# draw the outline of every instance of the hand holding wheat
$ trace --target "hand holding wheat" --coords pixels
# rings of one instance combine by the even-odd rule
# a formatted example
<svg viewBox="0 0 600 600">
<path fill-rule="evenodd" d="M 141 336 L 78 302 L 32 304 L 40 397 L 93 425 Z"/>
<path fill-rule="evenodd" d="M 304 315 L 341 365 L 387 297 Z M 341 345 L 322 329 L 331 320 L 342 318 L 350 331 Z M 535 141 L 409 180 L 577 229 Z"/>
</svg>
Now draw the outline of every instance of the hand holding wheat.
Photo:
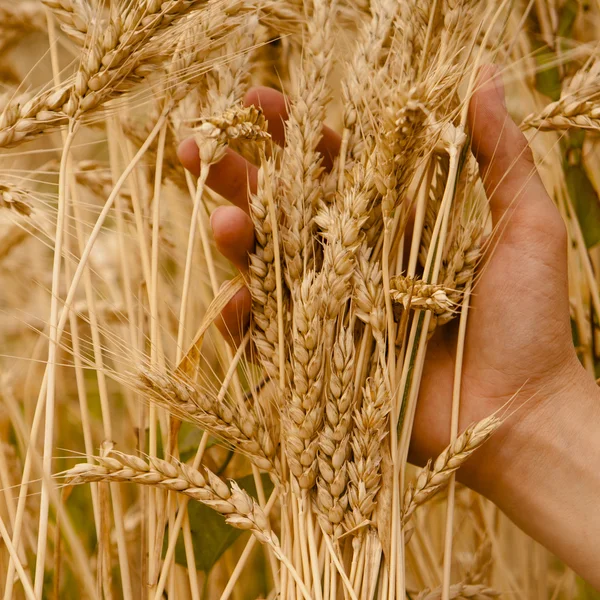
<svg viewBox="0 0 600 600">
<path fill-rule="evenodd" d="M 114 598 L 381 600 L 523 597 L 574 598 L 585 593 L 569 567 L 599 588 L 600 519 L 596 507 L 600 489 L 599 419 L 600 220 L 598 50 L 600 2 L 485 0 L 0 0 L 0 143 L 5 171 L 0 180 L 0 239 L 3 431 L 0 446 L 0 526 L 3 598 Z M 488 60 L 503 62 L 513 123 L 505 106 L 503 85 Z M 502 512 L 565 563 L 532 543 Z M 229 261 L 241 273 L 220 287 Z M 64 448 L 80 457 L 73 468 Z"/>
<path fill-rule="evenodd" d="M 483 68 L 468 111 L 472 138 L 471 147 L 479 164 L 492 215 L 494 232 L 487 240 L 484 259 L 477 269 L 464 361 L 460 430 L 507 406 L 517 389 L 517 414 L 463 466 L 458 477 L 504 506 L 513 506 L 514 499 L 502 483 L 522 444 L 546 419 L 548 412 L 555 418 L 568 390 L 589 379 L 578 361 L 573 344 L 569 316 L 566 234 L 564 223 L 538 175 L 527 141 L 506 110 L 503 86 L 494 67 Z M 435 331 L 426 358 L 411 443 L 410 458 L 419 465 L 436 456 L 448 445 L 457 327 L 453 324 Z M 248 270 L 248 254 L 254 248 L 254 228 L 248 213 L 248 194 L 256 192 L 257 168 L 230 149 L 222 161 L 213 167 L 208 184 L 235 205 L 218 208 L 210 218 L 216 243 L 223 255 L 242 271 Z M 244 102 L 259 105 L 265 113 L 273 140 L 282 145 L 285 141 L 284 121 L 287 117 L 285 98 L 274 90 L 263 88 L 249 91 Z M 223 310 L 219 327 L 223 335 L 235 344 L 241 340 L 250 320 L 251 297 L 244 287 Z M 319 148 L 325 157 L 325 167 L 330 169 L 340 144 L 340 136 L 325 126 Z M 196 144 L 189 139 L 180 146 L 179 155 L 185 167 L 198 176 L 200 165 Z M 512 517 L 533 534 L 546 540 L 545 527 L 532 520 L 519 509 L 511 511 Z"/>
<path fill-rule="evenodd" d="M 505 111 L 503 86 L 490 68 L 483 71 L 470 108 L 472 146 L 480 165 L 493 216 L 495 233 L 487 242 L 487 259 L 480 269 L 475 287 L 465 366 L 461 430 L 501 408 L 526 381 L 521 396 L 526 397 L 537 392 L 544 398 L 562 391 L 578 372 L 569 321 L 566 251 L 566 232 L 561 217 L 538 176 L 525 138 Z M 411 450 L 413 459 L 420 464 L 441 452 L 448 442 L 456 328 L 439 328 L 432 339 L 427 357 Z M 248 194 L 256 191 L 257 168 L 230 149 L 209 175 L 208 185 L 227 198 L 234 205 L 217 208 L 210 219 L 218 249 L 240 270 L 247 271 L 248 255 L 254 248 L 254 228 L 248 214 Z M 274 89 L 253 89 L 246 97 L 246 103 L 259 105 L 267 117 L 270 132 L 277 143 L 284 144 L 285 98 Z M 224 336 L 235 343 L 242 338 L 250 318 L 250 294 L 244 287 L 223 311 L 220 328 Z M 201 167 L 194 140 L 188 140 L 180 147 L 180 157 L 185 167 L 197 175 Z M 329 168 L 341 142 L 336 133 L 326 127 L 321 147 Z"/>
</svg>

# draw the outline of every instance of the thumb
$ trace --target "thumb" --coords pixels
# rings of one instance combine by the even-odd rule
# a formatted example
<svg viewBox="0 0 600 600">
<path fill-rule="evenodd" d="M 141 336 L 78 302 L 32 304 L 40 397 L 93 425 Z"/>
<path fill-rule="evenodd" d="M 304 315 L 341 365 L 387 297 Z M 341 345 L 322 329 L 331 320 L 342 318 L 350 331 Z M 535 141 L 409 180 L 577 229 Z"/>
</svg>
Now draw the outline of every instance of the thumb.
<svg viewBox="0 0 600 600">
<path fill-rule="evenodd" d="M 477 159 L 492 213 L 493 225 L 510 238 L 515 233 L 522 235 L 525 227 L 530 235 L 535 231 L 543 231 L 546 235 L 553 233 L 549 229 L 564 226 L 558 210 L 548 195 L 536 169 L 533 157 L 526 138 L 510 117 L 506 109 L 504 88 L 497 68 L 491 65 L 482 67 L 469 108 L 469 122 L 472 140 L 472 149 Z"/>
</svg>

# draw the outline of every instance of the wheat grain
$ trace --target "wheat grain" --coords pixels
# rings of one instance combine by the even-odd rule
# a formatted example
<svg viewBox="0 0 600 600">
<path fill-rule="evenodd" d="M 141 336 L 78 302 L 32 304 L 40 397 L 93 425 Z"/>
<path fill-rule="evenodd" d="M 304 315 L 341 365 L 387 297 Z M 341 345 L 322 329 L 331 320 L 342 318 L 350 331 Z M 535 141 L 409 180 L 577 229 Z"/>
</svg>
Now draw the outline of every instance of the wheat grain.
<svg viewBox="0 0 600 600">
<path fill-rule="evenodd" d="M 318 506 L 324 517 L 321 521 L 323 529 L 330 535 L 340 535 L 342 528 L 341 524 L 348 508 L 347 476 L 347 464 L 350 453 L 350 434 L 352 427 L 352 415 L 354 407 L 354 363 L 355 355 L 353 330 L 341 328 L 333 348 L 325 408 L 325 421 L 319 436 L 319 451 L 318 456 L 319 476 L 317 482 L 317 496 Z"/>
<path fill-rule="evenodd" d="M 480 585 L 472 585 L 461 583 L 451 585 L 448 597 L 451 600 L 465 600 L 469 599 L 478 600 L 490 600 L 488 599 L 499 597 L 500 593 L 488 587 Z M 415 600 L 442 600 L 442 587 L 432 590 L 423 590 L 418 595 L 414 596 Z"/>
<path fill-rule="evenodd" d="M 60 87 L 14 99 L 4 106 L 0 118 L 0 147 L 10 147 L 61 127 L 71 118 L 79 119 L 84 115 L 98 109 L 111 99 L 117 98 L 157 70 L 156 64 L 158 48 L 152 44 L 145 44 L 148 40 L 173 24 L 176 16 L 184 15 L 186 7 L 192 3 L 201 4 L 196 0 L 169 0 L 163 3 L 155 0 L 146 0 L 133 6 L 124 15 L 112 16 L 108 24 L 97 24 L 103 30 L 94 36 L 94 42 L 84 53 L 78 73 Z M 214 49 L 221 43 L 235 23 L 233 19 L 226 28 L 221 20 L 211 21 L 212 11 L 207 11 L 205 15 L 210 24 L 206 38 Z M 164 44 L 164 40 L 159 39 L 157 45 Z"/>
<path fill-rule="evenodd" d="M 455 309 L 456 303 L 452 302 L 449 297 L 453 292 L 440 285 L 436 285 L 428 284 L 419 279 L 412 277 L 394 277 L 390 281 L 392 299 L 402 305 L 406 311 L 410 308 L 430 310 L 435 314 L 440 315 L 451 312 Z"/>
<path fill-rule="evenodd" d="M 538 113 L 532 113 L 523 120 L 521 128 L 525 130 L 533 128 L 543 131 L 563 130 L 573 128 L 596 130 L 600 129 L 600 109 L 597 105 L 597 100 L 600 89 L 598 78 L 600 74 L 600 60 L 596 60 L 589 66 L 585 66 L 576 73 L 568 83 L 562 87 L 560 99 L 548 105 Z"/>
<path fill-rule="evenodd" d="M 80 0 L 42 0 L 44 4 L 50 8 L 56 16 L 60 23 L 61 30 L 69 36 L 72 40 L 81 45 L 85 43 L 88 31 L 95 28 L 98 18 L 87 2 Z"/>
<path fill-rule="evenodd" d="M 403 510 L 402 518 L 404 523 L 408 521 L 418 506 L 426 502 L 448 484 L 451 476 L 498 428 L 503 421 L 496 417 L 490 417 L 469 427 L 447 448 L 434 461 L 430 461 L 420 472 L 415 482 L 410 484 L 404 495 Z"/>
<path fill-rule="evenodd" d="M 250 531 L 263 543 L 278 545 L 278 540 L 270 528 L 267 517 L 255 501 L 233 481 L 230 488 L 217 476 L 204 466 L 200 471 L 181 463 L 173 463 L 157 458 L 152 458 L 147 462 L 138 457 L 113 450 L 105 456 L 94 458 L 99 464 L 82 463 L 63 473 L 67 481 L 72 484 L 110 481 L 115 482 L 132 482 L 178 492 L 206 505 L 225 516 L 226 522 L 237 528 Z"/>
<path fill-rule="evenodd" d="M 271 222 L 269 206 L 274 207 L 276 220 L 279 220 L 279 209 L 274 199 L 275 169 L 273 161 L 263 158 L 261 166 L 258 172 L 257 193 L 252 195 L 250 201 L 250 213 L 254 224 L 256 245 L 254 252 L 249 256 L 250 290 L 252 298 L 252 338 L 260 359 L 261 364 L 268 376 L 275 382 L 279 382 L 279 352 L 278 311 L 276 293 L 275 251 L 274 246 L 273 227 L 278 225 Z"/>
<path fill-rule="evenodd" d="M 381 467 L 382 455 L 381 446 L 387 434 L 386 422 L 390 408 L 390 404 L 380 367 L 377 368 L 374 378 L 368 381 L 363 390 L 361 406 L 355 412 L 354 418 L 355 424 L 351 436 L 351 444 L 353 455 L 348 464 L 349 483 L 347 492 L 351 509 L 346 516 L 345 522 L 348 529 L 353 529 L 371 520 L 376 504 L 376 498 L 381 486 Z"/>
<path fill-rule="evenodd" d="M 282 226 L 282 242 L 285 255 L 285 276 L 288 287 L 292 289 L 294 285 L 311 266 L 314 247 L 312 240 L 314 225 L 313 218 L 323 194 L 319 181 L 323 171 L 322 158 L 316 149 L 320 139 L 329 93 L 327 77 L 330 70 L 333 41 L 331 30 L 336 6 L 320 0 L 306 4 L 305 10 L 311 11 L 311 17 L 307 22 L 307 38 L 312 41 L 303 48 L 303 66 L 297 86 L 297 96 L 289 102 L 289 117 L 286 123 L 286 143 L 281 160 L 282 167 L 291 177 L 281 178 L 281 200 L 284 219 Z"/>
<path fill-rule="evenodd" d="M 243 414 L 239 408 L 223 401 L 218 401 L 175 375 L 165 375 L 146 370 L 139 374 L 140 390 L 144 392 L 149 399 L 164 407 L 180 419 L 192 422 L 209 431 L 251 458 L 258 467 L 276 474 L 278 470 L 277 445 L 259 415 L 255 414 L 250 406 Z"/>
<path fill-rule="evenodd" d="M 318 436 L 323 421 L 324 405 L 323 393 L 324 385 L 323 371 L 324 367 L 324 323 L 321 311 L 323 280 L 319 275 L 308 272 L 301 282 L 295 282 L 290 295 L 295 299 L 292 328 L 292 344 L 290 362 L 291 379 L 289 395 L 285 403 L 284 413 L 286 421 L 287 437 L 285 447 L 290 470 L 297 479 L 300 489 L 310 489 L 315 485 L 318 469 L 317 455 L 319 441 Z"/>
</svg>

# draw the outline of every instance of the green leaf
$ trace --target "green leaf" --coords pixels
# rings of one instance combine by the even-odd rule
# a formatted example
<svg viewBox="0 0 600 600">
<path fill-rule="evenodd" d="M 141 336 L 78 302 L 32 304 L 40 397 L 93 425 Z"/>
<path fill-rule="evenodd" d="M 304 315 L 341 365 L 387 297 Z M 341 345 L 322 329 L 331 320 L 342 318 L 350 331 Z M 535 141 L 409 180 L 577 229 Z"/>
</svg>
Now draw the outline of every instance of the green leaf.
<svg viewBox="0 0 600 600">
<path fill-rule="evenodd" d="M 212 509 L 198 502 L 190 501 L 188 505 L 188 511 L 192 536 L 194 544 L 194 554 L 197 569 L 209 573 L 212 568 L 223 554 L 244 532 L 231 526 L 226 523 L 224 517 Z M 249 475 L 236 480 L 239 486 L 246 491 L 253 497 L 257 498 L 256 488 L 253 476 Z M 175 559 L 177 564 L 187 566 L 187 562 L 182 535 L 180 534 L 176 546 Z M 262 481 L 267 499 L 273 489 L 273 485 L 267 474 L 262 474 Z M 168 540 L 168 532 L 165 536 L 165 543 L 163 549 L 163 556 L 166 551 Z"/>
<path fill-rule="evenodd" d="M 553 101 L 559 100 L 561 93 L 561 79 L 559 70 L 556 64 L 556 54 L 552 51 L 545 47 L 535 53 L 535 59 L 538 68 L 536 74 L 536 89 L 541 93 L 548 97 Z"/>
<path fill-rule="evenodd" d="M 540 27 L 535 12 L 531 10 L 529 21 L 529 36 L 533 47 L 537 67 L 536 78 L 536 89 L 553 101 L 560 100 L 562 77 L 557 54 L 554 48 L 550 48 L 541 38 Z M 566 0 L 560 12 L 556 36 L 560 38 L 570 38 L 579 10 L 579 0 Z"/>
<path fill-rule="evenodd" d="M 588 584 L 582 579 L 578 577 L 577 580 L 577 600 L 600 600 L 600 591 L 595 590 Z"/>
<path fill-rule="evenodd" d="M 204 432 L 195 425 L 184 421 L 182 422 L 178 437 L 178 445 L 181 461 L 186 462 L 192 458 L 196 453 Z M 215 438 L 210 437 L 207 443 L 206 449 L 218 444 L 218 442 Z"/>
<path fill-rule="evenodd" d="M 564 170 L 567 188 L 579 222 L 587 248 L 591 248 L 600 242 L 600 199 L 593 185 L 588 176 L 583 164 L 579 163 L 572 165 L 565 165 Z"/>
<path fill-rule="evenodd" d="M 557 36 L 565 38 L 570 37 L 578 14 L 579 8 L 580 0 L 567 0 L 561 8 L 557 30 Z"/>
</svg>

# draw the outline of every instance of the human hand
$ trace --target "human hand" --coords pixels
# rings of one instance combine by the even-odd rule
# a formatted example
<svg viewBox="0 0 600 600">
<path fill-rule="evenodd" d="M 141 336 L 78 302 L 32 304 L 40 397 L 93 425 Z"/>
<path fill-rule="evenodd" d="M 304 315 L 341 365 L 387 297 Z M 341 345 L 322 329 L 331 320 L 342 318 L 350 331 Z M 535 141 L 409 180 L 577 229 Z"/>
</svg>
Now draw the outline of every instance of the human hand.
<svg viewBox="0 0 600 600">
<path fill-rule="evenodd" d="M 518 391 L 514 414 L 490 440 L 460 469 L 459 478 L 494 501 L 531 535 L 543 543 L 596 585 L 594 563 L 598 548 L 581 542 L 587 530 L 597 531 L 594 540 L 600 539 L 600 522 L 590 521 L 588 502 L 600 495 L 600 483 L 584 457 L 600 457 L 594 437 L 586 434 L 585 425 L 600 418 L 597 387 L 578 362 L 572 341 L 569 312 L 566 229 L 535 168 L 527 142 L 506 111 L 502 86 L 493 68 L 485 68 L 468 110 L 472 142 L 490 204 L 495 229 L 474 286 L 466 339 L 460 407 L 460 430 L 506 406 Z M 411 443 L 410 459 L 421 464 L 440 453 L 449 441 L 457 325 L 451 324 L 438 330 L 429 344 Z M 229 149 L 223 159 L 212 167 L 206 184 L 233 203 L 214 211 L 211 221 L 217 249 L 239 269 L 245 271 L 254 245 L 253 225 L 248 213 L 248 194 L 256 190 L 257 168 Z M 250 91 L 244 102 L 262 106 L 274 142 L 284 144 L 285 98 L 272 89 L 260 88 Z M 217 327 L 235 345 L 241 340 L 250 320 L 251 299 L 247 288 L 237 293 L 223 312 Z M 339 135 L 325 127 L 320 147 L 326 169 L 331 167 L 340 145 Z M 201 170 L 195 141 L 187 139 L 178 150 L 183 165 L 197 176 Z"/>
<path fill-rule="evenodd" d="M 483 70 L 469 112 L 474 151 L 479 161 L 497 233 L 490 241 L 487 262 L 477 277 L 468 327 L 461 402 L 461 429 L 499 409 L 520 389 L 523 399 L 540 390 L 540 395 L 551 395 L 567 384 L 579 366 L 571 338 L 567 275 L 566 230 L 561 218 L 537 174 L 527 142 L 506 111 L 502 86 L 491 67 Z M 438 454 L 448 444 L 457 327 L 450 326 L 439 329 L 429 345 L 411 448 L 411 458 L 419 464 Z M 253 224 L 248 214 L 248 193 L 256 190 L 257 168 L 229 149 L 224 158 L 210 169 L 207 184 L 233 204 L 214 210 L 211 222 L 217 249 L 239 269 L 245 272 L 254 244 Z M 245 104 L 260 106 L 265 114 L 273 140 L 280 145 L 284 144 L 286 111 L 285 98 L 270 88 L 255 88 L 246 95 Z M 217 325 L 224 336 L 235 344 L 242 338 L 250 318 L 251 297 L 244 287 L 228 305 Z M 320 147 L 326 168 L 330 168 L 339 149 L 340 137 L 330 129 L 325 128 Z M 200 165 L 196 143 L 190 139 L 181 144 L 179 154 L 184 166 L 198 176 Z"/>
</svg>

